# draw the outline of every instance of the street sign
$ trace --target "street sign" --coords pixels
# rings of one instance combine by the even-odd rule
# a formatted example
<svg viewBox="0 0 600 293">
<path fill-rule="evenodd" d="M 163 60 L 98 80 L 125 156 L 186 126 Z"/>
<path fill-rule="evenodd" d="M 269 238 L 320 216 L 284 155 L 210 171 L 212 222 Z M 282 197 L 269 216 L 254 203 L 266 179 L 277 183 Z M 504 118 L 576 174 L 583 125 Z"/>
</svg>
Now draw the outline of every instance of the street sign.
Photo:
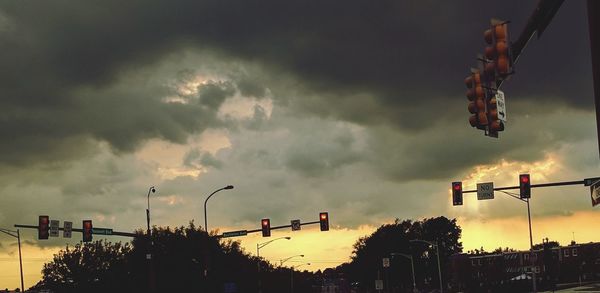
<svg viewBox="0 0 600 293">
<path fill-rule="evenodd" d="M 496 100 L 496 104 L 498 113 L 498 119 L 504 122 L 506 122 L 506 113 L 505 96 L 503 92 L 499 90 L 498 89 L 496 96 L 495 95 Z"/>
<path fill-rule="evenodd" d="M 383 287 L 383 280 L 375 280 L 375 289 L 377 290 L 381 290 L 385 289 Z"/>
<path fill-rule="evenodd" d="M 58 220 L 50 220 L 50 224 L 49 235 L 51 237 L 58 237 L 59 235 L 59 227 L 60 221 Z"/>
<path fill-rule="evenodd" d="M 72 232 L 72 222 L 66 221 L 64 223 L 63 233 L 63 237 L 66 238 L 71 238 Z"/>
<path fill-rule="evenodd" d="M 301 230 L 301 221 L 299 220 L 291 220 L 291 225 L 292 231 L 297 231 Z"/>
<path fill-rule="evenodd" d="M 600 182 L 597 181 L 597 182 L 590 187 L 591 189 L 591 195 L 592 205 L 593 207 L 600 204 Z"/>
<path fill-rule="evenodd" d="M 231 237 L 246 236 L 247 234 L 247 230 L 239 230 L 241 231 L 224 232 L 222 235 L 223 238 Z"/>
<path fill-rule="evenodd" d="M 598 182 L 600 182 L 600 177 L 597 177 L 593 178 L 588 178 L 584 179 L 584 186 L 591 186 Z"/>
<path fill-rule="evenodd" d="M 92 234 L 107 235 L 112 235 L 113 230 L 108 228 L 97 228 L 93 227 L 92 230 Z"/>
<path fill-rule="evenodd" d="M 383 258 L 383 267 L 386 268 L 390 266 L 390 259 L 388 258 Z"/>
<path fill-rule="evenodd" d="M 477 199 L 479 200 L 483 200 L 494 199 L 494 191 L 493 182 L 488 182 L 486 183 L 478 183 L 477 186 Z"/>
</svg>

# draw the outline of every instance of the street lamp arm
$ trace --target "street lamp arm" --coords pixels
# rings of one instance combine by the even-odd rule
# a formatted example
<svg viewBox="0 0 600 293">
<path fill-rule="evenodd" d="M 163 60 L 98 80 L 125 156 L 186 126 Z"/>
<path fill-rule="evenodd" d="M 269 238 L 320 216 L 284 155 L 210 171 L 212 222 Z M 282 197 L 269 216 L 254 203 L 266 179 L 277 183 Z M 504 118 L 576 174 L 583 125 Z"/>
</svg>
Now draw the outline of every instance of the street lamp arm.
<svg viewBox="0 0 600 293">
<path fill-rule="evenodd" d="M 215 194 L 220 191 L 225 190 L 232 189 L 234 188 L 233 185 L 227 185 L 227 186 L 220 188 L 211 193 L 206 199 L 204 205 L 204 213 L 205 223 L 204 228 L 207 233 L 208 233 L 207 220 L 207 208 L 206 210 L 208 200 Z"/>
<path fill-rule="evenodd" d="M 266 242 L 257 244 L 258 249 L 262 248 L 271 243 L 274 241 L 282 239 L 286 239 L 289 240 L 292 238 L 290 237 L 278 237 L 280 238 L 276 238 Z"/>
<path fill-rule="evenodd" d="M 15 234 L 11 234 L 13 233 L 17 233 L 17 231 L 10 230 L 6 229 L 0 228 L 0 232 L 1 232 L 16 238 L 19 237 Z"/>
<path fill-rule="evenodd" d="M 409 240 L 409 242 L 419 242 L 428 244 L 433 246 L 437 246 L 437 242 L 435 241 L 430 241 L 418 239 L 411 239 L 413 240 Z"/>
</svg>

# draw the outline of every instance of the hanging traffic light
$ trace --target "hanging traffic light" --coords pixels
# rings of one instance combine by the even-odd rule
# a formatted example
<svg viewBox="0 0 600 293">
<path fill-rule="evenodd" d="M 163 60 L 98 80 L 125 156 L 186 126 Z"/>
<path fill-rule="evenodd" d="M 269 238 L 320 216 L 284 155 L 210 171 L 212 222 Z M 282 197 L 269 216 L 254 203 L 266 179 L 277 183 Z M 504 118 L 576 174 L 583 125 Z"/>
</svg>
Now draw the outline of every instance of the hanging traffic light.
<svg viewBox="0 0 600 293">
<path fill-rule="evenodd" d="M 490 61 L 486 63 L 485 72 L 491 76 L 496 80 L 502 80 L 507 78 L 513 72 L 512 68 L 513 64 L 512 55 L 510 51 L 510 45 L 508 33 L 508 23 L 503 21 L 496 20 L 492 20 L 491 28 L 484 32 L 484 38 L 487 44 L 490 45 L 485 48 L 485 57 Z"/>
<path fill-rule="evenodd" d="M 321 212 L 319 217 L 320 225 L 320 230 L 323 231 L 328 231 L 329 229 L 329 223 L 328 212 Z"/>
<path fill-rule="evenodd" d="M 93 231 L 93 229 L 92 220 L 83 220 L 82 225 L 83 232 L 82 230 L 83 238 L 83 242 L 88 242 L 92 241 L 93 235 L 92 237 Z"/>
<path fill-rule="evenodd" d="M 469 112 L 474 115 L 469 117 L 469 122 L 472 127 L 476 127 L 479 129 L 485 129 L 488 124 L 488 119 L 486 111 L 486 91 L 482 84 L 482 77 L 479 71 L 480 70 L 472 69 L 472 74 L 465 79 L 465 84 L 468 89 L 466 95 L 469 101 L 468 108 Z"/>
<path fill-rule="evenodd" d="M 463 205 L 462 183 L 463 182 L 452 182 L 452 193 L 453 205 L 455 206 L 459 205 Z"/>
<path fill-rule="evenodd" d="M 49 216 L 43 215 L 44 216 L 39 216 L 38 231 L 38 239 L 43 240 L 48 239 L 49 237 Z"/>
<path fill-rule="evenodd" d="M 527 198 L 531 198 L 531 186 L 530 175 L 528 174 L 522 174 L 518 176 L 520 177 L 519 178 L 520 198 L 522 199 Z"/>
<path fill-rule="evenodd" d="M 261 222 L 262 232 L 262 236 L 265 237 L 269 237 L 271 236 L 270 225 L 270 219 L 262 219 Z"/>
</svg>

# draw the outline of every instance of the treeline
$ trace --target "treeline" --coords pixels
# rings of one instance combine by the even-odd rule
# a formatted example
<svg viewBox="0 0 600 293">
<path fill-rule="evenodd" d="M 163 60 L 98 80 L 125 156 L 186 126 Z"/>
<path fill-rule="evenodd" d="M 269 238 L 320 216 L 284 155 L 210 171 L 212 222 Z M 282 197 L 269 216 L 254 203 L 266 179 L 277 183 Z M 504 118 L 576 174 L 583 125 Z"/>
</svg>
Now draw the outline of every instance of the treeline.
<svg viewBox="0 0 600 293">
<path fill-rule="evenodd" d="M 130 243 L 114 243 L 99 241 L 67 247 L 54 256 L 53 260 L 42 267 L 43 278 L 33 289 L 49 289 L 55 292 L 152 292 L 152 288 L 158 292 L 259 292 L 259 278 L 263 292 L 290 292 L 290 269 L 279 267 L 244 251 L 238 242 L 218 239 L 191 224 L 187 227 L 169 228 L 153 227 L 151 241 L 142 233 Z M 448 256 L 462 251 L 461 230 L 454 219 L 438 217 L 418 221 L 406 220 L 383 225 L 370 235 L 358 239 L 354 246 L 350 262 L 321 272 L 294 272 L 294 292 L 321 292 L 321 286 L 336 286 L 340 292 L 347 292 L 351 286 L 357 292 L 373 291 L 375 279 L 381 279 L 396 292 L 410 292 L 413 286 L 410 256 L 413 260 L 417 287 L 423 290 L 438 288 L 437 253 L 439 249 L 440 263 L 443 270 L 448 266 Z M 382 262 L 384 258 L 390 258 L 389 267 L 383 268 Z M 443 274 L 442 279 L 447 283 L 449 275 Z M 147 254 L 152 254 L 152 260 L 147 260 Z"/>
</svg>

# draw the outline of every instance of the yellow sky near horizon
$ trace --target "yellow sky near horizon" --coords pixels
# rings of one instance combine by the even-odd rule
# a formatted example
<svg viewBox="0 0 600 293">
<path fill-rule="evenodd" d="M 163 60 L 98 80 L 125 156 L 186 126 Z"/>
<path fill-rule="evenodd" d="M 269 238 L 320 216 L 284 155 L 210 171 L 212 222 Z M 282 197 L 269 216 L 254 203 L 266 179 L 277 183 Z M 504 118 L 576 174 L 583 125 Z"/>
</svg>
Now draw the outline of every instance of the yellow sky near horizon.
<svg viewBox="0 0 600 293">
<path fill-rule="evenodd" d="M 314 271 L 331 267 L 350 260 L 353 245 L 359 237 L 371 234 L 378 227 L 370 226 L 362 226 L 355 229 L 337 229 L 333 227 L 329 232 L 322 232 L 316 227 L 303 226 L 302 230 L 295 232 L 290 231 L 274 230 L 271 238 L 263 238 L 260 233 L 232 239 L 242 241 L 242 246 L 246 252 L 255 255 L 257 243 L 262 243 L 279 237 L 292 236 L 291 240 L 284 239 L 275 241 L 260 250 L 260 255 L 274 264 L 279 264 L 279 260 L 293 255 L 304 254 L 304 258 L 297 257 L 284 264 L 288 266 L 311 262 L 310 266 L 305 265 L 301 268 Z M 522 217 L 506 218 L 482 221 L 459 218 L 457 220 L 463 231 L 462 239 L 464 252 L 481 247 L 489 251 L 501 246 L 522 250 L 526 250 L 529 246 L 529 239 L 526 214 Z M 600 242 L 600 237 L 597 232 L 597 224 L 600 220 L 600 212 L 596 210 L 576 212 L 569 216 L 559 216 L 532 218 L 534 243 L 540 243 L 541 239 L 547 237 L 564 245 L 570 243 L 574 236 L 577 243 Z M 25 243 L 22 248 L 23 252 L 24 280 L 26 288 L 33 286 L 41 279 L 41 269 L 44 263 L 51 260 L 53 254 L 60 249 L 56 247 L 42 249 Z M 17 247 L 12 245 L 8 247 L 11 254 L 0 254 L 0 289 L 20 287 Z"/>
</svg>

